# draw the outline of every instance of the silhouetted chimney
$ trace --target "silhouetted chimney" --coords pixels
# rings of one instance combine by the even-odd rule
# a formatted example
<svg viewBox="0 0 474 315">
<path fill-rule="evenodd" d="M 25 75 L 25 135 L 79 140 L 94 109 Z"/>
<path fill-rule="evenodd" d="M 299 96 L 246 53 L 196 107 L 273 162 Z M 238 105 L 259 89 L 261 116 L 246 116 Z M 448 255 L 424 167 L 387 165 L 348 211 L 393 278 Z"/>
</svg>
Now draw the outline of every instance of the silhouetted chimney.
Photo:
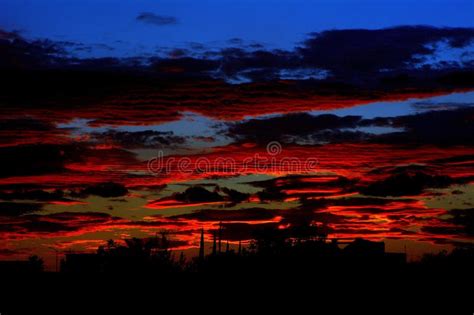
<svg viewBox="0 0 474 315">
<path fill-rule="evenodd" d="M 199 259 L 202 261 L 204 258 L 204 229 L 202 229 L 201 232 L 200 246 L 199 253 Z"/>
<path fill-rule="evenodd" d="M 230 248 L 229 247 L 229 241 L 227 241 L 226 246 L 226 253 L 228 253 Z"/>
<path fill-rule="evenodd" d="M 219 225 L 219 233 L 218 248 L 220 254 L 221 252 L 221 248 L 222 250 L 221 246 L 222 238 L 222 222 L 220 222 Z"/>
<path fill-rule="evenodd" d="M 238 254 L 241 255 L 242 249 L 241 244 L 241 240 L 239 240 Z"/>
<path fill-rule="evenodd" d="M 217 250 L 216 246 L 217 236 L 217 232 L 215 231 L 213 231 L 213 245 L 212 254 L 215 255 L 216 255 L 216 250 Z"/>
</svg>

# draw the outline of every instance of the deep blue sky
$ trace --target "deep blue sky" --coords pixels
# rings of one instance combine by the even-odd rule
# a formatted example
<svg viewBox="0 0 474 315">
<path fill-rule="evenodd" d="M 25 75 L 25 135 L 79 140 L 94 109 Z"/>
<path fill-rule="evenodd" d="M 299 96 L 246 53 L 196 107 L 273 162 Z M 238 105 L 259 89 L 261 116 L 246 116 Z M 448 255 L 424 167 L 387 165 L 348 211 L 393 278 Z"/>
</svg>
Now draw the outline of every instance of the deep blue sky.
<svg viewBox="0 0 474 315">
<path fill-rule="evenodd" d="M 474 0 L 437 1 L 433 0 L 417 1 L 375 1 L 335 0 L 329 1 L 291 0 L 210 0 L 206 1 L 190 0 L 0 0 L 0 28 L 7 30 L 21 30 L 25 37 L 77 41 L 89 44 L 105 44 L 115 47 L 115 51 L 103 51 L 104 54 L 116 54 L 126 52 L 131 55 L 154 51 L 156 47 L 175 47 L 188 42 L 198 42 L 216 46 L 223 45 L 223 41 L 236 37 L 261 42 L 272 48 L 291 48 L 309 32 L 337 28 L 379 28 L 405 24 L 424 24 L 438 26 L 474 26 Z M 158 15 L 172 16 L 177 18 L 179 24 L 159 26 L 142 23 L 135 19 L 142 12 L 151 12 Z"/>
</svg>

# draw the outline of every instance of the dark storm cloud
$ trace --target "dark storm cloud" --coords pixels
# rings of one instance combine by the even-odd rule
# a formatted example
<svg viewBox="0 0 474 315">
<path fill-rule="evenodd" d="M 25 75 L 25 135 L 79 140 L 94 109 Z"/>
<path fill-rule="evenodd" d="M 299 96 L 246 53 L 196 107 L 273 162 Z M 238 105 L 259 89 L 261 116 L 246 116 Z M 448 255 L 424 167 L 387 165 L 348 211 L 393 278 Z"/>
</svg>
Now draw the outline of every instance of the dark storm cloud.
<svg viewBox="0 0 474 315">
<path fill-rule="evenodd" d="M 315 67 L 305 62 L 298 51 L 266 50 L 249 50 L 241 48 L 227 48 L 219 51 L 211 58 L 182 56 L 186 51 L 177 51 L 176 57 L 103 58 L 83 59 L 60 57 L 53 53 L 45 52 L 45 48 L 37 49 L 38 43 L 20 39 L 21 43 L 15 40 L 0 40 L 0 55 L 5 55 L 0 62 L 5 68 L 0 83 L 3 88 L 0 98 L 0 118 L 12 118 L 12 113 L 28 112 L 29 116 L 40 118 L 44 121 L 69 122 L 73 112 L 76 118 L 89 120 L 89 125 L 154 124 L 176 120 L 181 117 L 180 113 L 189 111 L 220 119 L 233 120 L 248 116 L 345 107 L 380 100 L 397 100 L 429 94 L 452 91 L 461 88 L 472 88 L 474 80 L 473 70 L 447 69 L 441 70 L 419 69 L 397 70 L 393 72 L 373 73 L 367 76 L 346 74 L 319 79 L 301 77 L 297 81 L 281 80 L 283 70 L 286 76 L 308 70 L 314 71 Z M 323 142 L 328 138 L 356 141 L 367 139 L 365 134 L 356 134 L 330 129 L 313 134 L 312 142 Z M 248 84 L 232 85 L 227 83 L 242 80 Z"/>
<path fill-rule="evenodd" d="M 440 218 L 432 224 L 434 225 L 422 227 L 422 231 L 433 235 L 427 240 L 431 240 L 439 244 L 453 244 L 461 247 L 466 246 L 471 246 L 473 245 L 464 241 L 459 242 L 448 236 L 453 235 L 470 238 L 474 235 L 474 222 L 473 209 L 455 209 L 447 212 L 444 218 Z"/>
<path fill-rule="evenodd" d="M 303 199 L 307 197 L 321 197 L 330 196 L 336 193 L 345 193 L 355 191 L 355 185 L 358 180 L 356 179 L 351 179 L 341 176 L 327 176 L 288 175 L 290 176 L 279 177 L 268 180 L 262 181 L 249 182 L 248 184 L 257 187 L 264 188 L 255 195 L 263 202 L 274 201 L 282 201 L 289 197 L 298 197 Z M 286 192 L 290 190 L 297 191 L 291 193 L 291 195 Z"/>
<path fill-rule="evenodd" d="M 473 107 L 474 103 L 466 103 L 450 102 L 446 102 L 438 103 L 440 102 L 423 101 L 419 101 L 412 104 L 412 107 L 416 109 L 417 110 L 424 112 L 431 110 L 450 110 L 459 109 L 465 107 Z"/>
<path fill-rule="evenodd" d="M 248 209 L 236 210 L 221 210 L 211 209 L 199 210 L 191 213 L 179 215 L 170 218 L 177 219 L 185 219 L 203 221 L 249 221 L 270 220 L 275 217 L 274 211 L 266 209 L 258 208 L 246 208 Z"/>
<path fill-rule="evenodd" d="M 14 118 L 12 119 L 8 119 L 0 120 L 0 132 L 5 131 L 23 131 L 27 130 L 38 131 L 51 131 L 55 129 L 54 125 L 50 123 L 31 118 Z"/>
<path fill-rule="evenodd" d="M 325 130 L 330 130 L 344 128 L 352 128 L 356 127 L 361 118 L 360 116 L 349 116 L 341 117 L 330 114 L 319 115 L 317 116 L 306 113 L 298 113 L 263 119 L 253 119 L 241 122 L 233 123 L 229 123 L 229 128 L 226 135 L 235 138 L 245 140 L 255 141 L 259 143 L 266 143 L 273 140 L 278 140 L 286 143 L 294 137 L 299 137 L 304 139 L 318 132 Z"/>
<path fill-rule="evenodd" d="M 426 226 L 422 227 L 422 232 L 426 232 L 431 234 L 448 235 L 457 235 L 462 234 L 462 228 L 455 226 Z M 437 243 L 451 243 L 449 239 L 446 239 L 430 238 Z"/>
<path fill-rule="evenodd" d="M 421 172 L 409 173 L 411 172 L 405 172 L 390 176 L 380 181 L 375 182 L 360 190 L 364 195 L 383 196 L 395 196 L 414 195 L 418 195 L 428 188 L 445 188 L 457 182 L 448 176 L 431 175 Z"/>
<path fill-rule="evenodd" d="M 13 217 L 21 215 L 39 211 L 43 208 L 41 204 L 33 203 L 24 203 L 4 202 L 0 202 L 0 217 L 3 216 L 9 216 Z"/>
<path fill-rule="evenodd" d="M 292 68 L 296 68 L 299 66 L 299 62 L 295 55 L 291 52 L 280 50 L 267 51 L 263 50 L 249 51 L 242 48 L 227 48 L 220 51 L 220 62 L 218 74 L 220 74 L 226 77 L 233 77 L 237 75 L 241 75 L 248 78 L 258 76 L 258 73 L 263 73 L 269 76 L 269 79 L 278 78 L 277 73 L 280 69 Z"/>
<path fill-rule="evenodd" d="M 41 66 L 50 66 L 61 62 L 65 52 L 63 45 L 59 42 L 52 41 L 46 39 L 29 41 L 25 39 L 17 32 L 8 32 L 0 30 L 0 68 L 29 68 Z"/>
<path fill-rule="evenodd" d="M 164 197 L 156 202 L 172 200 L 176 201 L 190 204 L 195 203 L 199 203 L 226 202 L 226 206 L 231 206 L 249 200 L 250 194 L 240 192 L 236 190 L 227 188 L 225 187 L 221 188 L 216 184 L 210 184 L 209 187 L 214 189 L 212 191 L 204 187 L 207 185 L 195 185 L 188 187 L 185 191 L 174 194 L 168 197 Z"/>
<path fill-rule="evenodd" d="M 175 194 L 174 197 L 175 200 L 188 203 L 205 202 L 210 202 L 221 201 L 225 199 L 215 191 L 212 192 L 200 186 L 193 186 L 188 188 L 184 192 Z"/>
<path fill-rule="evenodd" d="M 282 71 L 291 74 L 314 69 L 329 70 L 329 75 L 341 79 L 356 81 L 374 81 L 374 79 L 383 78 L 394 83 L 401 80 L 405 80 L 398 71 L 402 70 L 417 73 L 423 73 L 425 69 L 415 71 L 414 65 L 419 62 L 430 58 L 434 51 L 429 45 L 440 41 L 445 41 L 453 48 L 466 47 L 474 38 L 474 29 L 466 28 L 438 28 L 426 26 L 408 26 L 374 30 L 333 30 L 310 34 L 307 40 L 293 50 L 266 50 L 262 48 L 255 50 L 242 46 L 242 40 L 238 39 L 229 40 L 235 47 L 226 48 L 213 55 L 220 63 L 213 73 L 214 77 L 238 80 L 266 81 L 282 78 Z M 444 67 L 454 67 L 450 63 Z M 392 72 L 397 77 L 391 77 Z M 468 62 L 463 65 L 469 66 Z"/>
<path fill-rule="evenodd" d="M 184 77 L 205 77 L 210 78 L 210 73 L 217 70 L 220 62 L 217 60 L 201 59 L 192 57 L 182 56 L 179 56 L 171 58 L 152 58 L 150 68 L 151 68 L 161 74 L 173 77 Z"/>
<path fill-rule="evenodd" d="M 0 223 L 0 231 L 13 232 L 46 233 L 44 234 L 77 231 L 91 226 L 96 227 L 102 225 L 111 224 L 120 220 L 105 213 L 91 212 L 80 213 L 64 212 L 59 213 L 44 215 L 29 214 L 16 219 L 12 222 L 5 220 Z"/>
<path fill-rule="evenodd" d="M 266 50 L 262 47 L 255 50 L 243 46 L 241 38 L 228 41 L 236 46 L 223 49 L 218 53 L 214 55 L 219 62 L 219 66 L 214 73 L 214 77 L 240 80 L 244 79 L 256 81 L 272 80 L 282 78 L 282 70 L 291 77 L 309 78 L 314 76 L 302 76 L 301 72 L 318 69 L 328 70 L 329 76 L 352 81 L 373 81 L 379 77 L 394 82 L 404 79 L 400 77 L 390 77 L 391 73 L 398 75 L 400 70 L 415 72 L 414 65 L 418 62 L 428 59 L 435 51 L 428 45 L 441 41 L 445 41 L 453 48 L 466 47 L 474 38 L 474 29 L 466 28 L 437 28 L 426 26 L 408 26 L 374 30 L 333 30 L 310 34 L 307 40 L 293 50 Z M 446 68 L 454 65 L 446 64 Z M 381 71 L 388 72 L 384 75 Z M 463 65 L 469 66 L 468 62 Z"/>
<path fill-rule="evenodd" d="M 473 162 L 474 164 L 474 155 L 459 155 L 451 157 L 447 158 L 435 159 L 431 162 L 436 163 L 443 163 L 441 164 L 448 163 L 469 162 Z"/>
<path fill-rule="evenodd" d="M 426 26 L 404 26 L 391 28 L 375 30 L 356 29 L 352 30 L 332 30 L 312 34 L 297 50 L 302 59 L 303 63 L 317 67 L 323 67 L 338 73 L 346 74 L 351 72 L 356 73 L 376 72 L 380 70 L 404 68 L 417 61 L 418 57 L 432 54 L 433 50 L 426 45 L 444 40 L 452 47 L 457 48 L 467 46 L 474 38 L 474 29 L 468 28 L 437 28 Z"/>
<path fill-rule="evenodd" d="M 77 161 L 82 154 L 79 146 L 71 145 L 58 145 L 40 144 L 38 145 L 29 145 L 5 147 L 0 147 L 0 177 L 36 175 L 61 172 L 65 170 L 65 163 L 68 161 Z"/>
<path fill-rule="evenodd" d="M 10 41 L 21 38 L 21 32 L 17 31 L 7 31 L 0 29 L 0 40 L 8 40 Z"/>
<path fill-rule="evenodd" d="M 449 211 L 449 215 L 452 217 L 448 219 L 448 222 L 464 227 L 464 231 L 467 235 L 472 236 L 474 236 L 474 209 L 470 208 L 472 209 L 454 209 Z"/>
<path fill-rule="evenodd" d="M 250 141 L 259 144 L 265 144 L 271 141 L 278 141 L 282 143 L 316 144 L 365 142 L 393 144 L 407 144 L 420 145 L 424 144 L 449 145 L 470 144 L 474 143 L 474 107 L 456 107 L 451 109 L 433 111 L 412 115 L 367 119 L 363 119 L 359 116 L 338 116 L 330 114 L 316 115 L 305 113 L 287 114 L 274 117 L 245 120 L 240 122 L 228 123 L 225 135 L 237 141 Z M 373 134 L 361 131 L 356 128 L 375 126 L 396 128 L 401 131 L 389 132 L 381 134 Z M 443 128 L 433 128 L 439 125 Z"/>
<path fill-rule="evenodd" d="M 189 57 L 190 51 L 180 48 L 172 49 L 169 58 L 152 58 L 153 68 L 168 74 L 188 75 L 188 70 L 191 74 L 236 81 L 242 80 L 267 81 L 284 77 L 315 78 L 311 75 L 300 75 L 308 71 L 328 70 L 330 75 L 340 79 L 360 81 L 363 74 L 363 80 L 373 81 L 383 77 L 394 82 L 403 78 L 389 78 L 392 72 L 398 76 L 400 70 L 423 73 L 426 69 L 414 69 L 413 64 L 431 55 L 435 51 L 428 45 L 440 41 L 445 41 L 453 48 L 464 47 L 474 39 L 474 28 L 439 28 L 424 26 L 407 27 L 409 26 L 374 30 L 333 30 L 309 34 L 308 39 L 292 50 L 267 50 L 259 45 L 250 45 L 239 39 L 231 39 L 228 43 L 235 46 L 221 49 L 201 52 L 201 57 Z M 85 45 L 66 42 L 38 41 L 28 42 L 17 34 L 10 34 L 6 33 L 0 41 L 2 61 L 4 65 L 42 65 L 68 64 L 67 58 L 57 58 L 71 47 L 82 47 Z M 71 58 L 69 64 L 80 66 L 110 67 L 110 62 L 122 67 L 134 65 L 116 58 L 84 59 Z M 178 23 L 176 18 L 145 12 L 137 16 L 137 21 L 160 26 Z M 384 74 L 381 70 L 389 72 Z M 470 63 L 464 63 L 467 67 Z"/>
<path fill-rule="evenodd" d="M 176 226 L 184 226 L 185 222 L 176 222 L 167 220 L 147 221 L 132 221 L 113 216 L 107 213 L 97 212 L 62 212 L 42 215 L 34 214 L 28 214 L 3 217 L 0 221 L 0 231 L 5 233 L 5 239 L 12 238 L 16 238 L 19 234 L 24 235 L 28 233 L 32 235 L 50 236 L 53 237 L 58 235 L 63 236 L 70 232 L 77 233 L 86 232 L 92 230 L 96 231 L 105 230 L 109 230 L 115 227 L 121 228 L 126 227 L 136 228 L 137 227 L 153 227 L 157 228 L 171 225 Z"/>
<path fill-rule="evenodd" d="M 453 209 L 446 212 L 442 217 L 438 218 L 439 222 L 437 225 L 423 227 L 423 231 L 433 234 L 462 234 L 466 235 L 470 237 L 474 236 L 474 209 L 471 208 L 467 209 Z"/>
<path fill-rule="evenodd" d="M 380 136 L 376 140 L 377 142 L 392 143 L 434 144 L 443 145 L 454 145 L 465 144 L 469 145 L 474 143 L 474 108 L 458 108 L 460 109 L 432 111 L 420 114 L 387 118 L 379 118 L 362 122 L 362 125 L 371 125 L 386 126 L 405 129 L 405 131 Z"/>
<path fill-rule="evenodd" d="M 405 199 L 397 198 L 372 197 L 364 196 L 359 196 L 355 197 L 333 198 L 308 199 L 301 200 L 301 209 L 308 208 L 319 210 L 324 208 L 328 206 L 361 206 L 373 208 L 381 208 L 386 205 L 391 203 L 398 202 L 409 204 L 409 203 L 416 202 L 416 199 L 412 199 L 404 198 Z"/>
<path fill-rule="evenodd" d="M 256 187 L 269 188 L 288 189 L 309 188 L 307 187 L 318 188 L 328 188 L 343 187 L 350 186 L 356 183 L 356 181 L 352 179 L 349 179 L 343 176 L 306 175 L 288 175 L 288 176 L 273 178 L 268 180 L 262 181 L 258 181 L 248 182 L 248 184 Z M 317 179 L 321 179 L 321 181 L 313 182 L 310 180 L 315 180 Z"/>
<path fill-rule="evenodd" d="M 250 195 L 250 194 L 240 192 L 236 190 L 224 187 L 223 189 L 222 187 L 222 192 L 226 194 L 227 199 L 234 204 L 246 201 L 249 199 Z"/>
<path fill-rule="evenodd" d="M 299 114 L 291 114 L 269 119 L 257 119 L 235 123 L 229 123 L 229 128 L 225 135 L 238 141 L 249 141 L 264 145 L 271 141 L 278 141 L 285 144 L 311 144 L 340 143 L 361 142 L 367 140 L 372 139 L 373 135 L 353 129 L 354 130 L 344 130 L 344 128 L 355 128 L 361 117 L 355 116 L 350 116 L 340 117 L 333 115 L 325 115 L 315 116 L 304 113 Z"/>
<path fill-rule="evenodd" d="M 169 51 L 168 52 L 168 56 L 171 58 L 180 58 L 185 57 L 191 53 L 189 50 L 181 48 L 176 48 Z"/>
<path fill-rule="evenodd" d="M 322 131 L 309 135 L 308 135 L 307 139 L 303 139 L 293 138 L 292 140 L 296 143 L 318 144 L 335 143 L 361 143 L 370 139 L 374 138 L 374 135 L 369 133 L 353 130 L 322 130 Z"/>
<path fill-rule="evenodd" d="M 48 201 L 71 201 L 70 199 L 64 198 L 65 194 L 62 190 L 57 189 L 53 191 L 47 191 L 39 189 L 23 189 L 19 188 L 14 190 L 12 186 L 9 192 L 0 191 L 0 199 L 7 200 L 25 200 Z"/>
<path fill-rule="evenodd" d="M 432 170 L 432 167 L 428 165 L 414 164 L 409 164 L 411 165 L 406 165 L 386 166 L 378 167 L 370 171 L 369 174 L 373 174 L 378 175 L 383 174 L 388 174 L 392 175 L 397 174 L 408 172 L 426 172 Z"/>
<path fill-rule="evenodd" d="M 83 189 L 78 192 L 71 192 L 72 196 L 85 198 L 90 195 L 100 196 L 106 198 L 115 197 L 119 197 L 124 196 L 128 194 L 128 190 L 123 184 L 111 182 L 104 182 L 106 183 L 101 183 L 89 186 Z"/>
<path fill-rule="evenodd" d="M 139 131 L 135 132 L 127 131 L 110 130 L 103 133 L 94 133 L 90 135 L 95 141 L 117 144 L 126 148 L 130 149 L 144 147 L 160 148 L 167 147 L 172 147 L 186 143 L 186 137 L 177 136 L 171 131 L 164 132 L 151 130 Z"/>
<path fill-rule="evenodd" d="M 148 12 L 141 12 L 136 18 L 136 20 L 140 22 L 157 26 L 174 25 L 178 23 L 178 22 L 177 18 L 171 16 L 159 15 L 154 13 Z"/>
<path fill-rule="evenodd" d="M 57 143 L 64 142 L 64 135 L 69 131 L 58 129 L 53 123 L 46 120 L 42 120 L 31 118 L 19 117 L 13 118 L 0 119 L 0 141 L 3 147 L 4 146 L 26 144 L 37 144 L 39 139 L 40 140 L 45 143 Z M 11 115 L 15 117 L 15 114 Z"/>
</svg>

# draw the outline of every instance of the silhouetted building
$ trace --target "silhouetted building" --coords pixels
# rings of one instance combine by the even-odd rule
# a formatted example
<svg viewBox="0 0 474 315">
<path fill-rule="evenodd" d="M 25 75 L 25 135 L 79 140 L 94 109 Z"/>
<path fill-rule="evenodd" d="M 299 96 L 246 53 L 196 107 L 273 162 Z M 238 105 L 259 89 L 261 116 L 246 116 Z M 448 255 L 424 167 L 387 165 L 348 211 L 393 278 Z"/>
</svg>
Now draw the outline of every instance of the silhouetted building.
<svg viewBox="0 0 474 315">
<path fill-rule="evenodd" d="M 349 244 L 343 249 L 346 254 L 368 257 L 366 256 L 380 256 L 384 255 L 385 251 L 385 246 L 384 242 L 375 242 L 358 238 L 353 241 L 353 242 Z"/>
<path fill-rule="evenodd" d="M 43 271 L 43 260 L 37 256 L 33 255 L 28 258 L 28 260 L 14 260 L 0 261 L 0 274 L 8 275 L 14 273 L 35 273 Z"/>
<path fill-rule="evenodd" d="M 61 263 L 61 272 L 75 272 L 94 273 L 103 271 L 103 265 L 104 263 L 103 256 L 93 253 L 66 253 L 65 258 Z"/>
<path fill-rule="evenodd" d="M 0 274 L 25 273 L 33 273 L 40 272 L 42 271 L 42 267 L 37 266 L 33 264 L 31 264 L 31 262 L 27 260 L 13 260 L 11 261 L 0 261 Z"/>
<path fill-rule="evenodd" d="M 343 251 L 347 258 L 357 263 L 358 262 L 374 264 L 380 264 L 384 266 L 393 265 L 402 265 L 406 263 L 406 253 L 385 253 L 385 242 L 376 242 L 357 238 L 351 243 L 346 246 Z"/>
</svg>

